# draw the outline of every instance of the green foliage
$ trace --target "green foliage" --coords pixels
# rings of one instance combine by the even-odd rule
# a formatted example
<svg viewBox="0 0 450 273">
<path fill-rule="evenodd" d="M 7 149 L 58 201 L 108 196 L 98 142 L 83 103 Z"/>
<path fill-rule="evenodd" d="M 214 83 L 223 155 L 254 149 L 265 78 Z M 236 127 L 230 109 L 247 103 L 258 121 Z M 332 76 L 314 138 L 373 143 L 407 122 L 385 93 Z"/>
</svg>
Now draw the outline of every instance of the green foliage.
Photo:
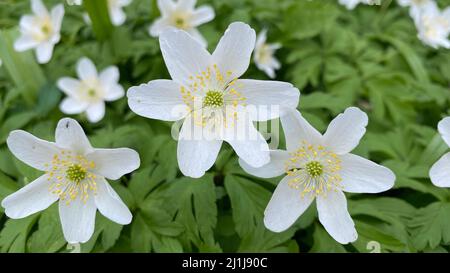
<svg viewBox="0 0 450 273">
<path fill-rule="evenodd" d="M 122 227 L 97 214 L 95 232 L 90 241 L 82 245 L 81 252 L 370 252 L 370 242 L 380 243 L 380 252 L 448 252 L 450 241 L 450 191 L 432 186 L 428 176 L 429 167 L 449 149 L 436 132 L 437 121 L 449 114 L 450 54 L 448 50 L 437 50 L 424 46 L 417 38 L 416 30 L 407 10 L 396 5 L 395 1 L 385 1 L 382 6 L 359 6 L 351 12 L 329 0 L 208 0 L 198 4 L 211 4 L 216 12 L 215 20 L 200 27 L 212 50 L 225 29 L 232 21 L 243 20 L 258 31 L 268 28 L 268 42 L 280 42 L 283 46 L 276 54 L 283 66 L 277 73 L 277 80 L 291 82 L 302 91 L 299 110 L 317 128 L 323 132 L 332 118 L 349 106 L 357 106 L 367 112 L 370 120 L 366 135 L 354 152 L 393 169 L 397 177 L 394 189 L 381 194 L 347 194 L 349 211 L 355 221 L 359 237 L 356 242 L 343 246 L 332 239 L 318 221 L 314 203 L 290 229 L 282 233 L 273 233 L 263 227 L 263 212 L 279 179 L 260 179 L 246 175 L 237 163 L 236 156 L 228 146 L 224 145 L 215 165 L 204 177 L 197 179 L 184 178 L 178 169 L 176 155 L 177 142 L 170 137 L 170 123 L 147 119 L 136 115 L 128 108 L 126 98 L 107 104 L 105 119 L 95 124 L 88 123 L 84 115 L 73 116 L 81 123 L 95 147 L 129 147 L 138 151 L 141 158 L 141 169 L 110 183 L 133 212 L 133 223 Z M 120 82 L 126 89 L 154 79 L 170 78 L 160 53 L 158 40 L 148 35 L 148 27 L 159 15 L 155 0 L 136 0 L 126 8 L 127 22 L 123 26 L 115 27 L 110 24 L 104 1 L 84 1 L 84 6 L 66 6 L 61 39 L 49 64 L 37 66 L 33 52 L 16 53 L 12 48 L 20 16 L 30 12 L 28 1 L 0 0 L 0 57 L 3 61 L 0 71 L 0 200 L 42 174 L 15 159 L 8 150 L 5 142 L 10 130 L 24 129 L 44 139 L 53 140 L 53 131 L 57 122 L 64 115 L 57 109 L 63 95 L 55 86 L 57 79 L 64 76 L 74 76 L 76 61 L 83 56 L 90 57 L 100 69 L 115 64 L 120 68 Z M 5 252 L 70 252 L 63 238 L 56 204 L 45 211 L 20 220 L 8 219 L 4 214 L 0 226 L 0 251 Z M 252 63 L 244 78 L 267 79 Z M 93 25 L 85 24 L 83 12 L 88 12 Z M 442 7 L 450 5 L 450 0 L 443 0 L 438 2 Z M 48 7 L 62 1 L 50 0 L 45 2 Z"/>
</svg>

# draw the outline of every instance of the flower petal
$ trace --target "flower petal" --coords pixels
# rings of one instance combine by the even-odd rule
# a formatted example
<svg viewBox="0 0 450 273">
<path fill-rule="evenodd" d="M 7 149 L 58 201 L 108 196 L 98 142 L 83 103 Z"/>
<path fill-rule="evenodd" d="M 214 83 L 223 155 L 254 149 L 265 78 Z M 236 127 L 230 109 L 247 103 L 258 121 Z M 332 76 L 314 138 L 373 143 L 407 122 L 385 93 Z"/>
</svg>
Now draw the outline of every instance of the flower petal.
<svg viewBox="0 0 450 273">
<path fill-rule="evenodd" d="M 265 178 L 270 178 L 279 176 L 285 173 L 285 162 L 289 159 L 290 155 L 287 151 L 279 150 L 270 151 L 270 162 L 262 167 L 256 168 L 251 166 L 241 159 L 239 159 L 239 163 L 242 168 L 248 173 L 255 176 Z"/>
<path fill-rule="evenodd" d="M 44 17 L 49 16 L 47 8 L 45 6 L 41 0 L 32 0 L 31 3 L 31 8 L 34 14 L 39 15 L 37 16 Z"/>
<path fill-rule="evenodd" d="M 240 22 L 236 22 L 229 25 L 223 36 L 220 40 L 212 56 L 213 61 L 218 67 L 222 73 L 226 73 L 230 72 L 230 78 L 238 78 L 243 74 L 244 74 L 248 67 L 250 62 L 250 57 L 255 45 L 256 35 L 254 30 L 247 24 Z"/>
<path fill-rule="evenodd" d="M 201 6 L 199 7 L 193 12 L 192 17 L 190 24 L 194 27 L 196 27 L 205 23 L 209 22 L 214 19 L 215 15 L 215 13 L 212 7 L 210 6 L 204 5 L 206 6 Z"/>
<path fill-rule="evenodd" d="M 35 27 L 38 23 L 37 17 L 32 15 L 22 15 L 19 22 L 20 29 L 22 33 L 27 33 L 32 32 L 34 31 Z"/>
<path fill-rule="evenodd" d="M 178 0 L 177 3 L 177 8 L 180 10 L 192 10 L 194 8 L 197 1 L 195 0 Z"/>
<path fill-rule="evenodd" d="M 78 61 L 77 65 L 77 69 L 76 67 L 78 77 L 83 81 L 90 81 L 97 78 L 98 76 L 96 67 L 90 59 L 85 57 L 83 57 Z"/>
<path fill-rule="evenodd" d="M 347 244 L 347 243 L 356 241 L 358 235 L 355 229 L 354 223 L 348 212 L 347 207 L 347 202 L 344 193 L 340 191 L 333 191 L 331 190 L 326 193 L 326 196 L 321 196 L 321 195 L 317 197 L 317 206 L 319 218 L 320 221 L 329 234 L 337 241 L 342 244 Z"/>
<path fill-rule="evenodd" d="M 105 113 L 105 103 L 102 101 L 92 104 L 86 109 L 87 119 L 90 121 L 88 122 L 94 123 L 98 122 L 104 117 Z"/>
<path fill-rule="evenodd" d="M 172 79 L 185 86 L 189 86 L 190 82 L 189 77 L 192 76 L 201 75 L 201 72 L 206 70 L 206 69 L 211 62 L 211 56 L 199 42 L 186 32 L 178 29 L 170 28 L 170 30 L 164 31 L 160 36 L 160 45 L 163 57 Z"/>
<path fill-rule="evenodd" d="M 340 174 L 343 180 L 342 183 L 343 191 L 355 193 L 377 193 L 385 191 L 393 187 L 395 179 L 395 174 L 389 169 L 359 156 L 352 154 L 346 154 L 339 157 L 342 161 Z"/>
<path fill-rule="evenodd" d="M 97 193 L 95 196 L 95 202 L 98 209 L 104 216 L 117 223 L 123 225 L 129 224 L 132 219 L 132 214 L 128 208 L 123 202 L 119 196 L 104 178 L 99 178 L 101 179 L 97 179 Z"/>
<path fill-rule="evenodd" d="M 70 150 L 75 151 L 82 155 L 92 151 L 93 149 L 83 129 L 77 121 L 73 119 L 69 118 L 64 118 L 59 121 L 55 132 L 55 136 L 56 144 L 61 148 Z"/>
<path fill-rule="evenodd" d="M 59 33 L 64 15 L 64 6 L 63 4 L 59 4 L 52 8 L 51 13 L 51 19 L 53 27 L 53 31 Z"/>
<path fill-rule="evenodd" d="M 79 80 L 72 78 L 67 77 L 63 77 L 58 80 L 57 83 L 58 88 L 66 94 L 66 95 L 74 97 L 78 97 L 79 93 L 79 91 L 83 89 L 83 85 Z"/>
<path fill-rule="evenodd" d="M 95 202 L 93 196 L 89 196 L 85 203 L 78 197 L 68 203 L 64 200 L 60 200 L 59 205 L 59 213 L 62 226 L 63 232 L 65 238 L 68 243 L 84 243 L 88 241 L 91 237 L 94 231 L 95 226 L 96 208 Z"/>
<path fill-rule="evenodd" d="M 88 106 L 88 102 L 80 101 L 72 97 L 67 97 L 61 102 L 60 107 L 61 112 L 62 112 L 66 114 L 78 114 L 84 112 Z"/>
<path fill-rule="evenodd" d="M 33 36 L 26 34 L 24 34 L 18 38 L 15 42 L 14 45 L 14 49 L 19 52 L 25 51 L 36 47 L 38 46 L 39 42 L 32 37 Z"/>
<path fill-rule="evenodd" d="M 170 15 L 175 8 L 174 2 L 171 0 L 158 0 L 157 3 L 158 7 L 160 11 L 163 16 L 167 16 Z"/>
<path fill-rule="evenodd" d="M 192 29 L 185 30 L 204 47 L 206 48 L 207 46 L 207 42 L 205 38 L 203 36 L 198 29 L 194 28 L 190 28 Z"/>
<path fill-rule="evenodd" d="M 92 171 L 97 174 L 112 180 L 116 180 L 126 174 L 131 172 L 135 170 L 139 167 L 140 163 L 140 159 L 138 153 L 132 149 L 126 148 L 117 148 L 113 149 L 94 149 L 94 151 L 86 155 L 86 157 L 89 161 L 93 161 L 95 163 L 95 167 Z"/>
<path fill-rule="evenodd" d="M 118 68 L 115 66 L 109 66 L 100 72 L 99 79 L 102 84 L 105 85 L 115 84 L 118 83 L 120 75 Z"/>
<path fill-rule="evenodd" d="M 139 115 L 149 118 L 170 121 L 175 121 L 185 117 L 189 110 L 183 100 L 181 93 L 179 84 L 170 80 L 155 80 L 143 85 L 132 87 L 127 91 L 128 103 L 131 110 Z"/>
<path fill-rule="evenodd" d="M 247 107 L 250 112 L 253 113 L 252 120 L 265 121 L 277 118 L 285 113 L 285 109 L 295 109 L 298 105 L 300 94 L 299 90 L 291 84 L 286 82 L 253 80 L 242 79 L 236 81 L 236 85 L 239 90 L 238 90 L 246 99 Z"/>
<path fill-rule="evenodd" d="M 280 232 L 284 231 L 294 224 L 299 217 L 303 214 L 310 205 L 314 199 L 314 196 L 310 194 L 306 194 L 302 197 L 301 190 L 303 189 L 295 189 L 289 186 L 289 180 L 293 178 L 286 176 L 280 181 L 271 198 L 264 212 L 264 225 L 270 230 L 276 232 Z"/>
<path fill-rule="evenodd" d="M 149 32 L 150 36 L 155 37 L 157 37 L 169 27 L 171 26 L 166 18 L 158 18 L 153 22 L 149 28 Z"/>
<path fill-rule="evenodd" d="M 446 144 L 450 146 L 450 117 L 447 117 L 443 119 L 438 123 L 438 130 Z"/>
<path fill-rule="evenodd" d="M 433 184 L 439 187 L 450 187 L 450 153 L 447 153 L 441 157 L 436 163 L 434 163 L 429 172 L 430 179 Z"/>
<path fill-rule="evenodd" d="M 111 18 L 111 21 L 114 26 L 119 26 L 123 24 L 126 20 L 126 15 L 122 8 L 122 7 L 117 6 L 111 7 L 111 5 L 108 6 L 110 6 L 109 10 L 109 14 Z"/>
<path fill-rule="evenodd" d="M 304 119 L 300 112 L 296 110 L 293 110 L 280 117 L 284 133 L 285 134 L 287 150 L 290 151 L 295 151 L 301 144 L 303 140 L 310 144 L 316 145 L 322 143 L 322 135 Z"/>
<path fill-rule="evenodd" d="M 349 107 L 343 113 L 339 114 L 336 118 L 332 120 L 328 127 L 326 132 L 323 137 L 324 141 L 324 145 L 332 150 L 338 154 L 344 154 L 348 153 L 352 150 L 358 145 L 360 140 L 366 131 L 366 127 L 368 123 L 368 119 L 367 114 L 362 111 L 358 108 L 354 107 Z"/>
<path fill-rule="evenodd" d="M 59 153 L 59 149 L 55 143 L 49 142 L 38 138 L 27 132 L 20 130 L 15 130 L 10 133 L 7 139 L 7 144 L 11 152 L 20 160 L 30 166 L 39 170 L 46 171 L 49 167 L 45 164 L 50 164 L 55 154 Z"/>
<path fill-rule="evenodd" d="M 107 101 L 113 101 L 117 100 L 121 98 L 125 95 L 125 92 L 122 86 L 118 84 L 114 84 L 116 85 L 111 85 L 107 88 L 106 93 L 104 96 L 104 100 Z"/>
<path fill-rule="evenodd" d="M 51 59 L 53 53 L 54 45 L 52 42 L 46 42 L 39 44 L 36 48 L 36 54 L 38 62 L 38 63 L 43 64 L 48 63 Z"/>
<path fill-rule="evenodd" d="M 14 219 L 18 219 L 23 218 L 35 213 L 43 210 L 47 208 L 59 198 L 58 194 L 53 194 L 49 189 L 51 182 L 48 180 L 49 176 L 47 175 L 43 175 L 25 186 L 16 192 L 10 195 L 3 199 L 1 204 L 4 209 L 5 207 L 5 214 L 9 217 Z"/>
<path fill-rule="evenodd" d="M 206 139 L 195 135 L 200 132 L 201 129 L 193 123 L 191 117 L 188 117 L 184 122 L 179 135 L 177 151 L 178 164 L 181 172 L 186 176 L 198 178 L 204 175 L 206 171 L 210 169 L 214 165 L 222 144 L 222 140 L 214 139 Z"/>
</svg>

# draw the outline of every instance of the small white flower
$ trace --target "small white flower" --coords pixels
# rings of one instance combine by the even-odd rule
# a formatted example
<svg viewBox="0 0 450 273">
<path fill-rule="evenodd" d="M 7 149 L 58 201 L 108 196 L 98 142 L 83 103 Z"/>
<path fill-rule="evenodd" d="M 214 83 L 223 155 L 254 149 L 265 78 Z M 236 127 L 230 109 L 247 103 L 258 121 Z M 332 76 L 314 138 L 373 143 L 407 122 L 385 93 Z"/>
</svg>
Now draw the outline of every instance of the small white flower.
<svg viewBox="0 0 450 273">
<path fill-rule="evenodd" d="M 343 5 L 349 10 L 353 10 L 357 5 L 361 3 L 363 4 L 372 5 L 378 3 L 378 1 L 376 0 L 339 0 L 339 4 Z"/>
<path fill-rule="evenodd" d="M 55 134 L 55 143 L 42 140 L 22 130 L 18 130 L 11 132 L 7 140 L 7 144 L 11 152 L 20 160 L 32 167 L 45 172 L 45 174 L 4 199 L 1 204 L 7 216 L 14 219 L 23 218 L 47 208 L 59 199 L 59 214 L 65 239 L 70 243 L 83 243 L 89 240 L 94 231 L 96 211 L 97 209 L 105 216 L 115 222 L 123 225 L 130 224 L 132 217 L 130 211 L 110 185 L 105 178 L 116 180 L 138 168 L 140 164 L 139 156 L 134 150 L 126 148 L 110 149 L 96 149 L 92 147 L 83 130 L 76 120 L 65 118 L 58 122 Z"/>
<path fill-rule="evenodd" d="M 171 0 L 158 0 L 158 6 L 161 13 L 161 17 L 155 20 L 155 22 L 150 26 L 149 30 L 150 36 L 157 37 L 167 29 L 173 27 L 184 30 L 190 34 L 195 38 L 203 45 L 207 46 L 207 42 L 197 29 L 197 27 L 214 19 L 215 15 L 214 10 L 209 6 L 205 5 L 195 9 L 196 0 L 179 0 L 175 2 Z"/>
<path fill-rule="evenodd" d="M 263 71 L 271 78 L 275 78 L 275 70 L 280 69 L 281 65 L 278 60 L 274 56 L 274 54 L 277 49 L 281 48 L 281 44 L 277 43 L 271 44 L 266 43 L 267 37 L 267 30 L 265 29 L 260 32 L 257 38 L 255 47 L 254 60 L 255 63 L 258 68 Z"/>
<path fill-rule="evenodd" d="M 215 162 L 223 141 L 228 142 L 236 152 L 238 156 L 256 168 L 269 162 L 269 153 L 266 141 L 253 125 L 253 121 L 262 121 L 277 118 L 284 109 L 296 109 L 300 94 L 297 88 L 286 82 L 238 79 L 247 70 L 255 43 L 255 31 L 246 24 L 237 22 L 230 25 L 219 42 L 212 55 L 188 33 L 173 28 L 160 34 L 160 45 L 164 60 L 173 80 L 157 80 L 128 89 L 128 103 L 132 111 L 144 117 L 169 121 L 183 120 L 183 125 L 180 133 L 177 152 L 179 168 L 184 175 L 192 177 L 201 177 Z"/>
<path fill-rule="evenodd" d="M 97 69 L 90 59 L 83 57 L 78 61 L 77 68 L 77 72 L 79 79 L 64 77 L 58 80 L 57 85 L 67 96 L 60 105 L 61 111 L 66 114 L 76 114 L 86 112 L 88 120 L 93 123 L 100 121 L 105 116 L 105 101 L 114 101 L 123 97 L 125 92 L 122 86 L 118 83 L 119 79 L 119 69 L 115 66 L 109 66 L 98 74 Z"/>
<path fill-rule="evenodd" d="M 431 7 L 437 7 L 436 1 L 432 0 L 398 0 L 398 4 L 401 6 L 408 7 L 410 8 L 410 15 L 413 19 L 415 21 L 419 19 L 421 14 L 427 9 Z"/>
<path fill-rule="evenodd" d="M 67 0 L 67 4 L 70 5 L 82 5 L 82 0 Z"/>
<path fill-rule="evenodd" d="M 446 153 L 432 166 L 429 172 L 430 179 L 433 184 L 439 187 L 450 187 L 450 153 Z M 443 118 L 438 124 L 438 130 L 445 143 L 450 146 L 450 117 Z"/>
<path fill-rule="evenodd" d="M 14 45 L 15 51 L 24 51 L 35 48 L 36 52 L 38 63 L 45 63 L 49 62 L 52 56 L 54 47 L 60 40 L 60 30 L 64 14 L 64 8 L 62 3 L 52 8 L 50 14 L 44 5 L 41 0 L 31 0 L 31 7 L 34 15 L 25 15 L 20 18 L 20 28 L 21 36 L 15 41 Z"/>
<path fill-rule="evenodd" d="M 329 234 L 337 241 L 343 244 L 355 241 L 358 237 L 354 224 L 347 210 L 347 203 L 343 191 L 355 193 L 376 193 L 388 190 L 394 185 L 395 177 L 392 171 L 371 161 L 350 153 L 358 144 L 365 132 L 368 121 L 367 115 L 358 108 L 350 107 L 343 114 L 339 114 L 330 124 L 325 134 L 321 134 L 306 121 L 298 111 L 282 116 L 281 120 L 286 139 L 287 151 L 281 150 L 271 151 L 271 159 L 270 163 L 260 168 L 255 168 L 242 161 L 239 162 L 245 171 L 259 177 L 269 178 L 287 174 L 279 183 L 264 213 L 264 222 L 266 227 L 275 232 L 281 232 L 289 228 L 316 198 L 319 219 Z"/>
<path fill-rule="evenodd" d="M 436 49 L 440 47 L 450 48 L 450 41 L 448 37 L 450 33 L 450 7 L 442 11 L 435 5 L 429 5 L 425 8 L 424 8 L 418 17 L 415 21 L 416 26 L 418 31 L 418 38 L 424 43 Z"/>
<path fill-rule="evenodd" d="M 122 25 L 126 20 L 126 15 L 124 11 L 123 10 L 124 7 L 129 5 L 132 1 L 133 0 L 108 0 L 108 6 L 110 18 L 113 25 L 118 26 Z"/>
</svg>

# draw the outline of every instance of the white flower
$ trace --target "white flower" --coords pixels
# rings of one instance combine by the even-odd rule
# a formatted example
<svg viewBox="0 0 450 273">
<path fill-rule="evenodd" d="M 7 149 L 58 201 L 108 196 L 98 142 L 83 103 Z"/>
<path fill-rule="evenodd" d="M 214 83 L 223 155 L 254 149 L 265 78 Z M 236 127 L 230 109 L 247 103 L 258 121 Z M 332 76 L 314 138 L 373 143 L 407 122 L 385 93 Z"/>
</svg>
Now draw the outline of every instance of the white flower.
<svg viewBox="0 0 450 273">
<path fill-rule="evenodd" d="M 430 179 L 433 184 L 439 187 L 450 187 L 450 153 L 446 153 L 432 166 L 429 172 Z M 450 117 L 443 118 L 438 124 L 438 130 L 446 144 L 450 146 Z"/>
<path fill-rule="evenodd" d="M 339 114 L 329 125 L 326 132 L 323 136 L 307 122 L 298 111 L 282 116 L 281 120 L 286 139 L 287 151 L 279 150 L 271 151 L 271 159 L 270 163 L 260 168 L 253 168 L 241 160 L 240 163 L 244 170 L 253 175 L 266 178 L 274 177 L 286 174 L 277 187 L 265 211 L 264 222 L 266 227 L 275 232 L 281 232 L 289 228 L 316 198 L 319 219 L 329 234 L 337 241 L 343 244 L 355 241 L 358 237 L 354 224 L 347 210 L 347 203 L 343 191 L 355 193 L 376 193 L 388 190 L 394 185 L 395 175 L 387 168 L 349 152 L 355 148 L 366 131 L 368 116 L 358 108 L 350 107 L 343 114 Z"/>
<path fill-rule="evenodd" d="M 255 63 L 258 68 L 263 71 L 271 78 L 275 78 L 275 70 L 280 69 L 281 65 L 278 60 L 274 56 L 274 54 L 277 49 L 281 48 L 281 44 L 277 43 L 273 44 L 266 44 L 267 34 L 267 30 L 265 29 L 260 32 L 257 38 L 255 47 L 254 60 Z"/>
<path fill-rule="evenodd" d="M 67 4 L 70 5 L 82 5 L 82 0 L 67 0 Z"/>
<path fill-rule="evenodd" d="M 370 5 L 376 4 L 379 2 L 376 0 L 339 0 L 339 4 L 344 5 L 347 9 L 351 10 L 355 8 L 359 3 Z"/>
<path fill-rule="evenodd" d="M 431 7 L 437 7 L 436 1 L 432 0 L 398 0 L 398 5 L 406 7 L 410 7 L 410 15 L 414 20 L 415 21 L 419 19 L 421 14 L 427 9 Z"/>
<path fill-rule="evenodd" d="M 38 63 L 47 63 L 51 59 L 54 47 L 60 40 L 60 30 L 64 14 L 64 8 L 62 3 L 52 8 L 50 14 L 44 5 L 41 0 L 31 0 L 31 7 L 34 15 L 25 15 L 20 18 L 20 28 L 21 36 L 15 41 L 14 45 L 15 51 L 24 51 L 35 48 L 36 52 Z"/>
<path fill-rule="evenodd" d="M 98 74 L 97 69 L 90 59 L 83 57 L 78 61 L 77 68 L 77 72 L 79 79 L 65 77 L 58 80 L 57 85 L 67 96 L 60 105 L 61 111 L 66 114 L 76 114 L 86 112 L 88 120 L 93 123 L 100 121 L 105 116 L 105 101 L 112 101 L 117 100 L 123 97 L 125 92 L 122 86 L 118 83 L 119 79 L 119 71 L 117 67 L 113 66 L 109 66 Z"/>
<path fill-rule="evenodd" d="M 214 164 L 224 139 L 229 143 L 239 156 L 249 164 L 256 167 L 266 164 L 269 160 L 268 146 L 265 140 L 253 125 L 253 121 L 269 120 L 280 116 L 280 110 L 297 108 L 300 92 L 290 84 L 285 82 L 238 79 L 247 70 L 255 43 L 255 31 L 246 24 L 238 22 L 231 24 L 219 42 L 213 54 L 211 54 L 187 33 L 181 30 L 172 29 L 161 34 L 160 39 L 161 51 L 172 80 L 157 80 L 128 89 L 128 103 L 133 112 L 145 117 L 169 121 L 183 120 L 183 125 L 180 133 L 177 152 L 179 168 L 185 176 L 200 177 Z"/>
<path fill-rule="evenodd" d="M 415 21 L 418 32 L 418 38 L 424 43 L 436 49 L 440 47 L 450 48 L 450 41 L 448 37 L 450 33 L 450 7 L 444 10 L 445 11 L 440 11 L 437 5 L 428 5 L 421 13 Z"/>
<path fill-rule="evenodd" d="M 45 209 L 59 199 L 59 214 L 65 239 L 70 243 L 83 243 L 89 240 L 94 231 L 96 211 L 97 209 L 105 216 L 115 222 L 124 225 L 130 223 L 132 218 L 130 211 L 110 185 L 105 178 L 116 180 L 138 168 L 140 163 L 139 156 L 135 151 L 127 148 L 111 149 L 96 149 L 91 146 L 81 126 L 74 119 L 64 118 L 58 122 L 55 134 L 55 143 L 42 140 L 22 130 L 17 130 L 10 133 L 7 142 L 10 151 L 20 160 L 32 167 L 45 172 L 45 174 L 4 199 L 1 204 L 7 216 L 14 219 L 20 219 Z"/>
<path fill-rule="evenodd" d="M 133 0 L 108 0 L 108 6 L 110 18 L 113 25 L 118 26 L 122 25 L 126 20 L 126 15 L 124 11 L 123 10 L 124 7 L 129 5 L 132 1 Z"/>
<path fill-rule="evenodd" d="M 179 0 L 175 2 L 171 0 L 158 0 L 158 6 L 161 13 L 161 17 L 155 20 L 155 22 L 150 26 L 149 30 L 150 36 L 157 37 L 162 33 L 169 28 L 173 27 L 184 30 L 190 34 L 206 47 L 207 42 L 197 29 L 197 27 L 214 19 L 215 15 L 214 10 L 209 6 L 205 5 L 195 9 L 196 0 Z"/>
</svg>

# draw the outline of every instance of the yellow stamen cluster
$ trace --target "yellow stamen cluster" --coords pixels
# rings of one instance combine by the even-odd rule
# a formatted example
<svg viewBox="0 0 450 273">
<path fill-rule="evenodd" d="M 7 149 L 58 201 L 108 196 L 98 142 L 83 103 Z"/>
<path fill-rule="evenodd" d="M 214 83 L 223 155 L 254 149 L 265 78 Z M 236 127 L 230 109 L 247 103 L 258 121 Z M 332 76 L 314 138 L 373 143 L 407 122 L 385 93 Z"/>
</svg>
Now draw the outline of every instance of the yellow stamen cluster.
<svg viewBox="0 0 450 273">
<path fill-rule="evenodd" d="M 292 178 L 288 182 L 290 187 L 301 191 L 301 195 L 303 198 L 305 194 L 313 194 L 315 197 L 320 195 L 325 196 L 329 190 L 335 190 L 341 188 L 341 183 L 342 179 L 339 173 L 341 169 L 341 161 L 338 155 L 328 150 L 323 146 L 310 144 L 305 141 L 302 141 L 301 145 L 295 152 L 291 153 L 291 158 L 286 162 L 285 167 L 287 175 Z"/>
<path fill-rule="evenodd" d="M 95 168 L 95 163 L 87 160 L 84 156 L 75 154 L 70 151 L 63 150 L 59 153 L 54 155 L 51 164 L 46 164 L 49 183 L 50 181 L 49 191 L 58 195 L 60 199 L 66 201 L 67 204 L 79 197 L 85 203 L 91 195 L 95 195 L 97 190 L 96 176 L 88 171 Z"/>
<path fill-rule="evenodd" d="M 227 119 L 231 119 L 235 122 L 237 119 L 237 107 L 241 105 L 245 106 L 246 98 L 237 89 L 241 87 L 236 86 L 236 79 L 232 77 L 232 71 L 227 71 L 226 73 L 222 73 L 216 64 L 208 67 L 203 71 L 197 75 L 193 75 L 189 77 L 189 84 L 186 86 L 181 86 L 180 91 L 184 102 L 190 109 L 193 115 L 196 124 L 205 127 L 208 122 L 213 119 L 221 122 L 225 126 L 228 124 Z M 222 107 L 218 116 L 217 110 Z"/>
</svg>

